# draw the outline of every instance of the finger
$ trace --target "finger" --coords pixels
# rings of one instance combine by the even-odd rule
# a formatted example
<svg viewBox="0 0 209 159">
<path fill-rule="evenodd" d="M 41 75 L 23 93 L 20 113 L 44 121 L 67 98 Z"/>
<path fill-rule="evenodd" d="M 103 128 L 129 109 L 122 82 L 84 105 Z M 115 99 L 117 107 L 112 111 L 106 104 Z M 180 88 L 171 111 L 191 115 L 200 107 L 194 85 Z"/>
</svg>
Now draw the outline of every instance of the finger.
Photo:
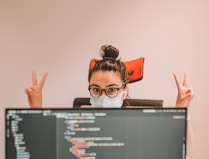
<svg viewBox="0 0 209 159">
<path fill-rule="evenodd" d="M 195 94 L 195 93 L 192 88 L 191 88 L 187 90 L 186 94 L 190 95 L 188 96 L 193 96 L 194 98 Z"/>
<path fill-rule="evenodd" d="M 25 89 L 25 93 L 26 95 L 30 95 L 32 91 L 31 86 L 26 88 Z"/>
<path fill-rule="evenodd" d="M 28 94 L 28 90 L 29 89 L 25 88 L 24 92 L 27 96 Z"/>
<path fill-rule="evenodd" d="M 46 79 L 48 75 L 48 72 L 45 72 L 44 75 L 43 75 L 41 80 L 39 84 L 41 88 L 43 87 Z"/>
<path fill-rule="evenodd" d="M 172 74 L 174 75 L 174 77 L 178 91 L 182 90 L 181 89 L 181 86 L 178 78 L 176 74 L 177 73 Z"/>
<path fill-rule="evenodd" d="M 194 94 L 190 93 L 186 95 L 185 100 L 192 100 L 194 98 Z"/>
<path fill-rule="evenodd" d="M 187 87 L 188 77 L 187 73 L 185 71 L 184 75 L 183 86 Z"/>
<path fill-rule="evenodd" d="M 32 73 L 32 82 L 33 86 L 36 86 L 37 84 L 36 71 L 33 70 Z"/>
<path fill-rule="evenodd" d="M 191 88 L 190 87 L 190 91 L 193 95 L 194 97 L 195 95 L 195 93 L 193 89 Z"/>
</svg>

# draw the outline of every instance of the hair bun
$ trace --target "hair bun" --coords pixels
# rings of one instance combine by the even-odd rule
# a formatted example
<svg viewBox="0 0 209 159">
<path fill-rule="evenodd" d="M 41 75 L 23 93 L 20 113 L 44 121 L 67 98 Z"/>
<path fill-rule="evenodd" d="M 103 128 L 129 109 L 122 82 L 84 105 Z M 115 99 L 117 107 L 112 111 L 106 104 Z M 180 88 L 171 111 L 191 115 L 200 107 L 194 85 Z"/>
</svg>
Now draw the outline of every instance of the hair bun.
<svg viewBox="0 0 209 159">
<path fill-rule="evenodd" d="M 117 58 L 119 54 L 119 50 L 111 45 L 104 45 L 101 47 L 100 54 L 103 59 L 116 59 Z"/>
</svg>

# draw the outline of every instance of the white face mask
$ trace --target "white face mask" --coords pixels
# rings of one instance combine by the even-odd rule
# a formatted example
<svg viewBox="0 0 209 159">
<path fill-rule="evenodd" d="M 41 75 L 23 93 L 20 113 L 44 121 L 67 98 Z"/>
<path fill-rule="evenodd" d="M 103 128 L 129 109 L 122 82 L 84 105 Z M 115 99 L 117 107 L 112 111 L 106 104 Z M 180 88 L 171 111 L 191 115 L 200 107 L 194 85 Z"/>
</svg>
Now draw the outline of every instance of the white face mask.
<svg viewBox="0 0 209 159">
<path fill-rule="evenodd" d="M 123 103 L 123 99 L 125 99 L 126 95 L 126 91 L 123 91 L 116 96 L 112 98 L 105 95 L 104 95 L 97 97 L 92 97 L 90 98 L 90 102 L 93 107 L 97 107 L 110 108 L 119 108 L 121 107 Z"/>
</svg>

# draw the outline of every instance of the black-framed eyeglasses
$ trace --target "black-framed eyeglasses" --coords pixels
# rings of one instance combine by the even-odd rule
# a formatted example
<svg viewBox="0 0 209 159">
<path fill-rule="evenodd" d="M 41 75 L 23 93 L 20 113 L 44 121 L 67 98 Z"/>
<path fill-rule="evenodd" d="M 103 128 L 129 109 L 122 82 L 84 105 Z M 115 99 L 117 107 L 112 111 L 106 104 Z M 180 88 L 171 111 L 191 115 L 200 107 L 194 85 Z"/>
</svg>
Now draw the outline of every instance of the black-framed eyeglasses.
<svg viewBox="0 0 209 159">
<path fill-rule="evenodd" d="M 88 90 L 89 90 L 91 96 L 94 97 L 98 97 L 102 95 L 103 91 L 104 91 L 107 96 L 112 98 L 116 96 L 117 96 L 120 91 L 120 90 L 125 88 L 124 84 L 123 86 L 119 88 L 117 87 L 108 87 L 104 89 L 103 89 L 99 87 L 93 86 L 89 86 Z"/>
</svg>

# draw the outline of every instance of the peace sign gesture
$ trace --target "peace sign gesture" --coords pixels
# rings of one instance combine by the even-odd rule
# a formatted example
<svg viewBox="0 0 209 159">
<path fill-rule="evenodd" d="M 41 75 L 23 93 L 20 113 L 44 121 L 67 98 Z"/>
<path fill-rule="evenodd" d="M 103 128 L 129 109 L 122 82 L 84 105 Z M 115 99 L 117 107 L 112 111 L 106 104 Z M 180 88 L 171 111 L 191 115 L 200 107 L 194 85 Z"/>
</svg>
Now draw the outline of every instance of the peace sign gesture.
<svg viewBox="0 0 209 159">
<path fill-rule="evenodd" d="M 38 84 L 37 80 L 36 73 L 33 69 L 32 74 L 32 86 L 30 86 L 26 88 L 25 87 L 25 92 L 28 98 L 28 102 L 30 107 L 33 108 L 41 108 L 42 106 L 42 91 L 45 81 L 47 77 L 48 73 L 46 71 L 43 75 L 42 78 Z"/>
<path fill-rule="evenodd" d="M 181 85 L 178 78 L 176 74 L 174 72 L 174 76 L 178 92 L 176 102 L 176 107 L 188 107 L 190 105 L 190 101 L 194 98 L 195 94 L 192 88 L 189 88 L 187 84 L 188 82 L 188 78 L 187 73 L 184 74 L 183 85 Z"/>
</svg>

